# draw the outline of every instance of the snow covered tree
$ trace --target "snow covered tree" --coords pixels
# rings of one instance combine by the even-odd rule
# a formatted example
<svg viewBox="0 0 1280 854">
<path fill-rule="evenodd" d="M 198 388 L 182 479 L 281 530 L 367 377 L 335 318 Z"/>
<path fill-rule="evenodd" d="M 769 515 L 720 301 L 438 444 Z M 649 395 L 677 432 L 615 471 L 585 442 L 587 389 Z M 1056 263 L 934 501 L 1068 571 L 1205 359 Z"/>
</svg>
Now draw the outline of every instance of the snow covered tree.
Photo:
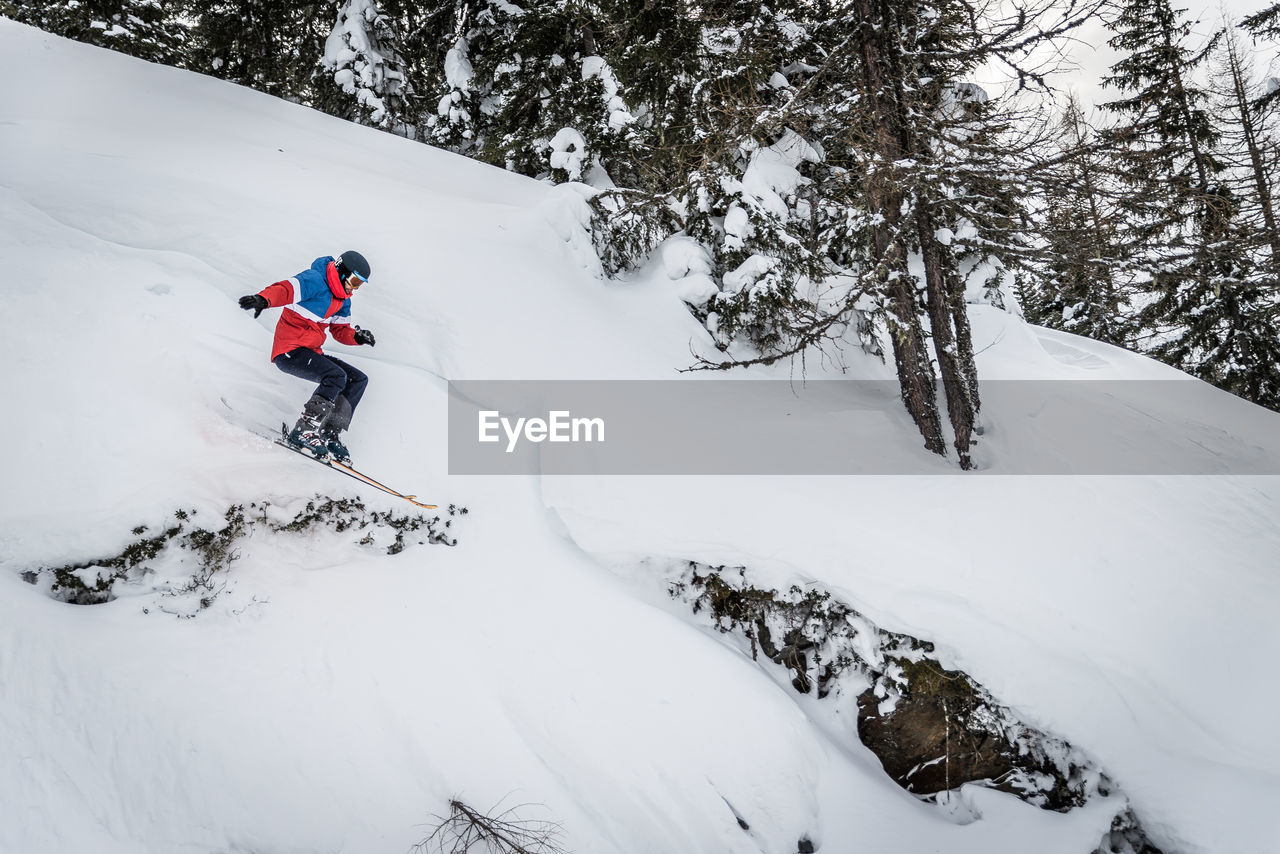
<svg viewBox="0 0 1280 854">
<path fill-rule="evenodd" d="M 175 65 L 182 65 L 187 28 L 180 18 L 176 3 L 168 3 L 163 0 L 0 0 L 0 15 L 66 37 L 115 50 L 154 62 Z"/>
<path fill-rule="evenodd" d="M 1240 24 L 1255 36 L 1260 37 L 1280 38 L 1280 3 L 1274 3 L 1243 19 Z"/>
<path fill-rule="evenodd" d="M 432 72 L 425 91 L 428 113 L 424 118 L 427 138 L 435 144 L 470 156 L 479 150 L 480 142 L 477 136 L 486 130 L 479 103 L 487 96 L 488 86 L 486 80 L 477 80 L 471 59 L 474 43 L 478 55 L 485 55 L 498 33 L 513 26 L 516 19 L 523 16 L 524 10 L 508 3 L 492 4 L 486 1 L 457 0 L 451 4 L 442 4 L 427 19 L 423 27 L 428 40 L 442 47 L 432 59 Z M 435 113 L 428 112 L 433 104 Z"/>
<path fill-rule="evenodd" d="M 892 344 L 907 406 L 931 450 L 944 454 L 951 437 L 966 468 L 978 409 L 976 371 L 965 303 L 967 284 L 976 279 L 989 300 L 1000 305 L 1012 258 L 1026 249 L 1015 234 L 1023 219 L 1022 197 L 1007 150 L 1013 120 L 1003 105 L 995 105 L 965 77 L 988 62 L 1004 63 L 1028 83 L 1038 75 L 1021 64 L 1031 47 L 1076 25 L 1088 10 L 1076 4 L 1033 0 L 1008 14 L 956 0 L 886 4 L 865 0 L 813 3 L 789 0 L 766 6 L 746 0 L 456 0 L 425 16 L 423 42 L 439 44 L 425 98 L 434 108 L 426 135 L 434 142 L 516 171 L 557 181 L 585 180 L 605 190 L 595 197 L 594 237 L 607 271 L 633 266 L 676 229 L 701 244 L 714 294 L 700 288 L 690 304 L 727 354 L 715 367 L 772 361 L 853 342 L 879 353 L 878 321 Z M 933 387 L 940 374 L 952 428 L 946 436 Z"/>
<path fill-rule="evenodd" d="M 751 144 L 750 139 L 725 162 L 714 162 L 691 173 L 687 187 L 685 230 L 710 249 L 722 289 L 706 307 L 709 328 L 725 348 L 740 336 L 769 359 L 775 353 L 792 351 L 808 334 L 807 327 L 823 318 L 813 294 L 829 272 L 823 256 L 815 250 L 807 232 L 812 213 L 811 180 L 802 173 L 805 168 L 820 162 L 820 157 L 809 141 L 788 129 L 771 145 Z"/>
<path fill-rule="evenodd" d="M 415 137 L 416 133 L 412 86 L 394 20 L 380 10 L 375 0 L 342 0 L 320 61 L 323 70 L 317 74 L 315 106 L 328 113 L 362 124 L 387 130 L 404 136 Z"/>
<path fill-rule="evenodd" d="M 1117 117 L 1117 124 L 1105 130 L 1104 137 L 1112 146 L 1119 170 L 1125 178 L 1126 231 L 1122 238 L 1144 267 L 1146 299 L 1138 298 L 1138 325 L 1146 331 L 1176 325 L 1178 318 L 1162 314 L 1179 306 L 1192 306 L 1216 294 L 1222 284 L 1214 278 L 1224 272 L 1214 259 L 1227 240 L 1232 209 L 1230 194 L 1217 178 L 1223 167 L 1217 151 L 1219 133 L 1211 117 L 1207 94 L 1192 77 L 1203 64 L 1217 38 L 1195 52 L 1186 46 L 1191 24 L 1166 0 L 1129 0 L 1121 9 L 1110 44 L 1123 54 L 1104 83 L 1119 90 L 1123 97 L 1102 105 Z"/>
<path fill-rule="evenodd" d="M 697 109 L 698 97 L 710 97 L 706 86 L 701 85 L 711 60 L 710 43 L 704 38 L 708 28 L 718 25 L 711 6 L 672 0 L 613 0 L 607 24 L 594 37 L 619 79 L 624 82 L 626 102 L 633 106 L 634 121 L 628 128 L 634 155 L 609 163 L 609 173 L 618 184 L 644 191 L 662 191 L 670 188 L 673 176 L 685 176 L 695 164 L 698 142 L 713 129 L 706 126 L 706 111 Z"/>
<path fill-rule="evenodd" d="M 820 184 L 826 174 L 823 154 L 799 120 L 782 114 L 808 75 L 818 49 L 805 25 L 793 19 L 786 8 L 728 2 L 715 8 L 701 39 L 702 59 L 683 94 L 688 99 L 683 107 L 669 101 L 665 109 L 685 114 L 691 131 L 680 151 L 671 152 L 675 163 L 684 165 L 683 183 L 671 189 L 685 212 L 685 231 L 709 248 L 722 289 L 706 307 L 709 326 L 723 347 L 740 338 L 769 359 L 774 353 L 791 352 L 803 339 L 812 342 L 808 327 L 822 318 L 813 293 L 831 271 L 818 244 Z"/>
<path fill-rule="evenodd" d="M 1155 305 L 1160 317 L 1177 317 L 1180 321 L 1169 326 L 1149 328 L 1145 349 L 1150 355 L 1253 402 L 1280 410 L 1280 337 L 1276 319 L 1280 306 L 1274 286 L 1241 281 L 1230 283 L 1211 299 L 1203 299 L 1199 293 L 1173 289 L 1160 294 Z"/>
<path fill-rule="evenodd" d="M 1115 180 L 1079 103 L 1074 97 L 1069 99 L 1058 126 L 1060 133 L 1053 148 L 1052 163 L 1042 179 L 1044 209 L 1038 230 L 1043 244 L 1042 262 L 1036 266 L 1036 294 L 1029 302 L 1028 317 L 1034 322 L 1121 346 L 1126 342 L 1121 306 L 1126 291 L 1125 266 L 1116 235 L 1122 213 L 1117 209 Z"/>
<path fill-rule="evenodd" d="M 1212 88 L 1221 134 L 1219 153 L 1225 167 L 1220 180 L 1231 211 L 1224 238 L 1216 249 L 1214 290 L 1184 288 L 1161 294 L 1154 306 L 1157 316 L 1170 319 L 1169 328 L 1157 328 L 1150 340 L 1151 354 L 1247 399 L 1280 410 L 1280 238 L 1273 194 L 1280 156 L 1272 131 L 1277 102 L 1267 98 L 1251 73 L 1252 63 L 1233 27 L 1227 26 L 1217 53 Z"/>
<path fill-rule="evenodd" d="M 331 19 L 331 5 L 317 0 L 215 0 L 199 2 L 191 1 L 190 10 L 196 20 L 187 67 L 242 85 L 297 102 L 310 103 L 313 68 L 317 66 Z"/>
<path fill-rule="evenodd" d="M 1280 285 L 1280 217 L 1275 198 L 1276 179 L 1280 174 L 1280 139 L 1276 136 L 1280 113 L 1280 100 L 1273 98 L 1252 72 L 1252 56 L 1237 34 L 1237 29 L 1227 21 L 1217 59 L 1212 90 L 1221 120 L 1222 156 L 1227 166 L 1232 191 L 1239 202 L 1237 221 L 1249 237 L 1243 244 L 1236 244 L 1236 251 L 1260 253 L 1257 263 L 1267 271 L 1276 283 Z"/>
<path fill-rule="evenodd" d="M 789 317 L 806 304 L 803 292 L 827 274 L 815 245 L 811 201 L 812 174 L 823 158 L 789 122 L 777 116 L 813 68 L 806 60 L 817 61 L 805 27 L 784 4 L 710 3 L 690 7 L 668 0 L 627 1 L 616 8 L 623 13 L 595 36 L 625 90 L 630 120 L 624 136 L 603 161 L 610 178 L 625 187 L 595 197 L 597 245 L 623 248 L 616 261 L 624 265 L 639 263 L 656 243 L 677 228 L 704 243 L 716 279 L 723 287 L 709 304 L 698 299 L 694 308 L 725 348 L 737 338 L 766 351 L 791 338 Z"/>
<path fill-rule="evenodd" d="M 816 157 L 791 159 L 801 180 L 794 180 L 792 197 L 793 231 L 769 230 L 770 219 L 739 228 L 741 217 L 723 216 L 725 235 L 773 233 L 794 260 L 808 262 L 822 286 L 823 298 L 793 294 L 778 286 L 803 284 L 799 264 L 789 270 L 771 262 L 773 247 L 754 253 L 748 273 L 781 298 L 769 304 L 783 333 L 761 357 L 726 361 L 732 365 L 771 361 L 838 340 L 862 313 L 877 318 L 889 335 L 904 402 L 930 450 L 945 454 L 947 442 L 935 387 L 938 377 L 960 465 L 968 467 L 978 408 L 976 370 L 965 302 L 966 275 L 975 269 L 973 254 L 986 261 L 1019 217 L 1016 189 L 1008 183 L 1010 170 L 997 142 L 1003 134 L 1003 114 L 966 81 L 967 75 L 988 61 L 1003 61 L 1030 79 L 1020 61 L 1029 45 L 1075 26 L 1085 11 L 1073 5 L 1034 4 L 1002 19 L 994 7 L 980 10 L 965 3 L 879 3 L 857 0 L 813 10 L 799 4 L 791 10 L 806 36 L 794 44 L 811 51 L 791 57 L 779 106 L 756 109 L 755 128 L 781 128 L 798 135 Z M 706 184 L 723 191 L 736 189 L 722 180 Z M 739 269 L 724 278 L 732 286 Z M 968 246 L 955 240 L 964 231 Z M 743 179 L 753 189 L 761 182 Z"/>
<path fill-rule="evenodd" d="M 1128 96 L 1106 105 L 1123 120 L 1108 132 L 1127 176 L 1127 242 L 1147 275 L 1132 297 L 1136 307 L 1134 343 L 1143 351 L 1203 379 L 1267 405 L 1277 405 L 1277 297 L 1270 250 L 1275 214 L 1271 199 L 1273 161 L 1265 155 L 1260 128 L 1267 120 L 1251 92 L 1238 42 L 1221 32 L 1194 53 L 1184 46 L 1191 26 L 1164 0 L 1134 0 L 1125 7 L 1112 45 L 1130 53 L 1114 66 L 1108 82 Z M 1219 53 L 1217 104 L 1192 76 L 1214 50 Z"/>
<path fill-rule="evenodd" d="M 436 105 L 436 114 L 429 122 L 431 140 L 524 174 L 561 180 L 585 180 L 595 165 L 609 166 L 629 145 L 629 127 L 633 121 L 618 79 L 595 36 L 604 29 L 605 10 L 595 5 L 564 0 L 535 0 L 520 6 L 502 0 L 462 0 L 431 20 L 430 27 L 448 47 L 429 103 Z"/>
</svg>

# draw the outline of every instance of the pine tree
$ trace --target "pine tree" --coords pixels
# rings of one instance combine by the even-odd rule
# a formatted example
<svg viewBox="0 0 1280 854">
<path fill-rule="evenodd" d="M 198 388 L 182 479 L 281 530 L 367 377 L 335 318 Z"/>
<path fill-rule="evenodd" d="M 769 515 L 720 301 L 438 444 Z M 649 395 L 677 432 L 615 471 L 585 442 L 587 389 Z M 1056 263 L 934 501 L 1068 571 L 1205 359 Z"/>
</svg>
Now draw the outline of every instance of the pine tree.
<svg viewBox="0 0 1280 854">
<path fill-rule="evenodd" d="M 1274 3 L 1249 16 L 1245 17 L 1241 22 L 1241 26 L 1249 31 L 1256 37 L 1280 38 L 1280 3 Z"/>
<path fill-rule="evenodd" d="M 1280 153 L 1271 134 L 1277 103 L 1264 97 L 1260 86 L 1252 77 L 1250 57 L 1229 22 L 1217 53 L 1213 89 L 1222 132 L 1221 154 L 1224 162 L 1224 190 L 1232 201 L 1232 216 L 1218 253 L 1218 281 L 1212 299 L 1205 296 L 1187 307 L 1180 329 L 1158 343 L 1153 353 L 1208 381 L 1262 405 L 1280 410 L 1280 238 L 1273 194 Z"/>
<path fill-rule="evenodd" d="M 1190 27 L 1164 0 L 1136 0 L 1126 7 L 1113 45 L 1132 52 L 1114 67 L 1110 81 L 1131 95 L 1107 106 L 1128 120 L 1110 132 L 1131 178 L 1128 197 L 1135 246 L 1151 277 L 1133 298 L 1138 302 L 1136 343 L 1143 351 L 1200 378 L 1267 405 L 1277 405 L 1280 347 L 1277 341 L 1275 275 L 1260 275 L 1271 263 L 1258 249 L 1271 243 L 1266 221 L 1272 181 L 1263 161 L 1255 174 L 1249 151 L 1251 138 L 1256 146 L 1259 115 L 1247 91 L 1238 44 L 1218 33 L 1202 50 L 1192 52 L 1184 46 Z M 1211 121 L 1210 94 L 1192 82 L 1192 74 L 1221 43 L 1220 121 Z"/>
<path fill-rule="evenodd" d="M 394 20 L 380 10 L 375 0 L 342 0 L 320 62 L 322 70 L 317 76 L 315 106 L 328 113 L 362 124 L 387 130 L 408 137 L 416 137 L 416 117 L 413 113 L 413 88 Z"/>
<path fill-rule="evenodd" d="M 672 190 L 686 212 L 685 231 L 710 249 L 722 290 L 708 305 L 708 319 L 723 347 L 739 339 L 765 355 L 793 351 L 823 319 L 813 292 L 831 272 L 821 249 L 822 194 L 819 186 L 828 175 L 822 152 L 796 128 L 804 127 L 781 113 L 807 78 L 817 50 L 806 29 L 781 6 L 767 7 L 743 3 L 727 3 L 711 8 L 701 41 L 706 49 L 699 65 L 686 64 L 685 107 L 668 98 L 664 109 L 688 117 L 689 139 L 675 156 L 688 163 L 683 184 Z M 696 160 L 684 153 L 701 152 Z"/>
<path fill-rule="evenodd" d="M 1228 21 L 1218 54 L 1214 78 L 1214 94 L 1222 124 L 1223 141 L 1222 155 L 1229 169 L 1232 190 L 1241 205 L 1236 219 L 1248 236 L 1244 243 L 1234 243 L 1235 251 L 1259 253 L 1256 264 L 1280 284 L 1280 216 L 1275 197 L 1276 180 L 1280 173 L 1280 140 L 1276 136 L 1276 125 L 1280 118 L 1280 101 L 1270 97 L 1252 72 L 1252 58 L 1238 36 L 1236 28 Z"/>
<path fill-rule="evenodd" d="M 424 40 L 441 45 L 425 93 L 434 110 L 428 133 L 433 141 L 513 170 L 557 181 L 586 179 L 609 188 L 593 198 L 595 238 L 609 272 L 637 263 L 676 228 L 703 244 L 719 291 L 695 309 L 727 354 L 715 367 L 769 362 L 852 341 L 875 353 L 872 322 L 881 324 L 892 344 L 905 402 L 930 449 L 945 454 L 947 441 L 934 387 L 940 374 L 955 446 L 966 468 L 978 410 L 976 370 L 965 302 L 967 281 L 977 277 L 996 303 L 1023 245 L 1014 235 L 1025 214 L 1006 146 L 1013 120 L 966 82 L 964 77 L 997 56 L 1033 83 L 1036 75 L 1019 66 L 1019 54 L 1078 23 L 1084 10 L 1043 0 L 1002 21 L 976 15 L 967 3 L 787 0 L 767 6 L 742 0 L 524 0 L 459 0 L 425 17 Z"/>
<path fill-rule="evenodd" d="M 1110 45 L 1124 53 L 1104 82 L 1126 96 L 1102 105 L 1118 117 L 1118 123 L 1104 132 L 1104 139 L 1114 147 L 1119 169 L 1128 182 L 1125 195 L 1127 233 L 1121 236 L 1132 252 L 1139 253 L 1149 282 L 1137 321 L 1150 339 L 1153 328 L 1173 326 L 1178 320 L 1163 313 L 1201 301 L 1220 287 L 1214 256 L 1227 234 L 1231 212 L 1229 195 L 1216 178 L 1222 167 L 1216 151 L 1218 134 L 1211 117 L 1205 91 L 1193 82 L 1193 74 L 1204 63 L 1217 37 L 1196 52 L 1186 46 L 1191 24 L 1165 0 L 1128 0 L 1121 10 Z"/>
<path fill-rule="evenodd" d="M 190 12 L 196 19 L 187 66 L 226 80 L 300 103 L 309 103 L 313 100 L 312 77 L 323 53 L 323 46 L 332 20 L 330 4 L 314 0 L 212 0 L 207 2 L 190 1 Z"/>
<path fill-rule="evenodd" d="M 1096 132 L 1090 127 L 1077 100 L 1071 96 L 1060 120 L 1058 140 L 1054 147 L 1053 166 L 1043 178 L 1044 212 L 1039 230 L 1043 244 L 1043 261 L 1037 268 L 1037 296 L 1027 311 L 1031 321 L 1122 346 L 1127 338 L 1121 314 L 1125 267 L 1118 244 L 1117 225 L 1123 213 L 1117 210 L 1115 180 L 1097 146 Z"/>
<path fill-rule="evenodd" d="M 1158 295 L 1154 316 L 1177 318 L 1176 323 L 1151 328 L 1147 351 L 1154 357 L 1251 401 L 1280 411 L 1280 332 L 1276 320 L 1280 306 L 1274 285 L 1268 280 L 1265 285 L 1251 278 L 1246 257 L 1242 256 L 1229 263 L 1224 261 L 1223 288 L 1210 298 L 1198 291 L 1187 289 L 1172 289 Z"/>
<path fill-rule="evenodd" d="M 0 0 L 0 14 L 58 35 L 126 53 L 150 61 L 181 66 L 188 29 L 180 19 L 176 4 L 157 0 Z"/>
<path fill-rule="evenodd" d="M 492 4 L 486 0 L 456 0 L 451 4 L 442 4 L 425 21 L 423 31 L 427 39 L 443 47 L 435 58 L 425 90 L 428 108 L 434 104 L 436 113 L 424 117 L 428 138 L 432 143 L 470 156 L 478 153 L 483 146 L 483 136 L 490 128 L 480 106 L 488 96 L 490 85 L 488 75 L 477 77 L 471 56 L 484 57 L 491 53 L 493 44 L 509 42 L 505 32 L 513 28 L 526 10 L 506 2 Z"/>
<path fill-rule="evenodd" d="M 431 21 L 431 27 L 449 47 L 443 58 L 443 73 L 437 74 L 428 102 L 436 106 L 436 114 L 429 122 L 432 140 L 520 173 L 560 180 L 586 180 L 596 165 L 608 170 L 620 158 L 632 159 L 630 127 L 634 121 L 623 87 L 596 37 L 603 30 L 606 10 L 597 5 L 560 0 L 534 0 L 519 6 L 502 0 L 483 2 L 462 0 Z"/>
<path fill-rule="evenodd" d="M 704 28 L 717 25 L 712 10 L 676 0 L 623 0 L 611 3 L 605 24 L 595 38 L 623 86 L 635 119 L 628 129 L 632 139 L 628 157 L 609 163 L 609 173 L 619 185 L 647 192 L 670 191 L 673 176 L 685 176 L 700 163 L 704 140 L 716 129 L 708 124 L 707 100 L 713 93 L 702 85 L 709 58 Z"/>
<path fill-rule="evenodd" d="M 795 130 L 820 157 L 805 169 L 794 207 L 808 227 L 795 230 L 788 245 L 809 250 L 825 273 L 820 290 L 831 289 L 836 298 L 773 301 L 785 334 L 773 353 L 725 364 L 763 362 L 835 341 L 867 312 L 888 330 L 904 402 L 930 450 L 945 454 L 946 440 L 934 383 L 938 377 L 961 466 L 967 467 L 979 406 L 973 348 L 965 301 L 966 276 L 979 264 L 1006 253 L 998 245 L 1020 218 L 1016 189 L 1008 181 L 1008 161 L 998 153 L 1002 114 L 965 81 L 966 75 L 998 54 L 1010 62 L 1040 34 L 1047 38 L 1071 26 L 1078 9 L 1050 23 L 1051 5 L 1040 6 L 1002 24 L 972 17 L 967 4 L 890 3 L 856 0 L 836 12 L 825 6 L 806 19 L 801 5 L 793 9 L 815 47 L 810 57 L 794 56 L 793 91 L 778 107 L 756 112 L 766 120 Z M 743 233 L 726 214 L 723 228 L 731 234 Z M 800 282 L 789 270 L 781 282 Z M 954 238 L 967 231 L 964 245 Z"/>
</svg>

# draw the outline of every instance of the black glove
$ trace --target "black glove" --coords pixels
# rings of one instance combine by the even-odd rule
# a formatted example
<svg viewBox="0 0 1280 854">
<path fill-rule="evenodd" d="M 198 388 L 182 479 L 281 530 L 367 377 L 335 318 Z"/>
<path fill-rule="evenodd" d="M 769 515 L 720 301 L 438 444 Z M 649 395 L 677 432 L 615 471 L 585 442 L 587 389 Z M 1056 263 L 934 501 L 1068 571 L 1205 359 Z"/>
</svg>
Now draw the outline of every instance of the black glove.
<svg viewBox="0 0 1280 854">
<path fill-rule="evenodd" d="M 357 345 L 375 346 L 375 336 L 369 331 L 356 326 L 354 333 L 354 339 Z"/>
<path fill-rule="evenodd" d="M 239 300 L 239 306 L 246 311 L 254 311 L 255 320 L 269 305 L 268 301 L 260 295 L 255 295 L 242 296 Z"/>
</svg>

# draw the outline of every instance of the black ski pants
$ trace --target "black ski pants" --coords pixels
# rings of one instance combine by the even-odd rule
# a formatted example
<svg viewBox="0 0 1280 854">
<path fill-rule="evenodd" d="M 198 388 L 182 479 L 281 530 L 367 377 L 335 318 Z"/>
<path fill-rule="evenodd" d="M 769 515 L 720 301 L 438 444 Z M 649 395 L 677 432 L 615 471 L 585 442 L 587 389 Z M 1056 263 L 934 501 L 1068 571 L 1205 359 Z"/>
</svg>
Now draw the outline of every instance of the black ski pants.
<svg viewBox="0 0 1280 854">
<path fill-rule="evenodd" d="M 283 372 L 318 384 L 315 394 L 335 403 L 335 410 L 326 423 L 336 430 L 345 430 L 366 389 L 368 378 L 362 371 L 335 357 L 318 353 L 307 348 L 297 348 L 276 358 L 273 363 Z"/>
</svg>

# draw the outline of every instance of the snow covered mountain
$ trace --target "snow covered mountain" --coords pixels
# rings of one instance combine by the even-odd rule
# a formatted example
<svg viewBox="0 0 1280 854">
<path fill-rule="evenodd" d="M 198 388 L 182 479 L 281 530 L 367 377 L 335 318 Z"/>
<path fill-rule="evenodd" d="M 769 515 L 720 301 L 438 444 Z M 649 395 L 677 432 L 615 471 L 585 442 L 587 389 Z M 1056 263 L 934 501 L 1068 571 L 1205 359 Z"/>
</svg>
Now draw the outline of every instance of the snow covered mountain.
<svg viewBox="0 0 1280 854">
<path fill-rule="evenodd" d="M 448 379 L 671 379 L 711 342 L 680 301 L 684 273 L 658 263 L 625 283 L 602 280 L 585 230 L 580 189 L 549 186 L 220 82 L 81 45 L 0 19 L 0 283 L 6 303 L 4 447 L 9 450 L 0 519 L 0 852 L 404 852 L 427 836 L 452 799 L 562 824 L 564 850 L 618 854 L 658 852 L 1094 852 L 1127 809 L 1166 854 L 1261 854 L 1275 849 L 1280 743 L 1269 734 L 1278 698 L 1280 497 L 1278 471 L 1280 417 L 1196 383 L 1193 409 L 1115 409 L 1112 433 L 1142 445 L 1158 421 L 1167 458 L 1201 449 L 1225 474 L 1059 477 L 999 474 L 1053 455 L 1056 427 L 1032 411 L 995 412 L 986 474 L 963 477 L 913 445 L 906 418 L 872 427 L 857 440 L 919 475 L 840 477 L 464 477 L 447 473 Z M 798 694 L 781 671 L 667 593 L 688 564 L 740 567 L 755 588 L 830 592 L 880 629 L 926 640 L 1031 726 L 1069 742 L 1112 781 L 1082 807 L 1059 813 L 971 784 L 932 804 L 903 791 L 857 738 L 855 699 Z M 438 504 L 457 546 L 421 544 L 421 531 L 395 540 L 386 518 L 413 508 L 284 452 L 250 431 L 294 417 L 308 390 L 267 363 L 274 311 L 255 321 L 234 300 L 351 247 L 370 258 L 374 277 L 355 299 L 356 320 L 378 334 L 376 348 L 333 348 L 372 377 L 349 441 L 358 465 Z M 1172 379 L 1172 370 L 1106 345 L 1032 327 L 987 305 L 972 308 L 984 379 Z M 236 517 L 240 539 L 193 538 L 222 563 L 202 587 L 193 551 L 158 550 L 146 575 L 113 586 L 114 602 L 77 607 L 50 595 L 58 566 L 89 587 L 109 569 L 97 562 L 167 530 L 219 529 Z M 360 531 L 301 526 L 319 496 L 362 500 Z M 859 355 L 858 376 L 883 379 L 890 369 Z"/>
</svg>

